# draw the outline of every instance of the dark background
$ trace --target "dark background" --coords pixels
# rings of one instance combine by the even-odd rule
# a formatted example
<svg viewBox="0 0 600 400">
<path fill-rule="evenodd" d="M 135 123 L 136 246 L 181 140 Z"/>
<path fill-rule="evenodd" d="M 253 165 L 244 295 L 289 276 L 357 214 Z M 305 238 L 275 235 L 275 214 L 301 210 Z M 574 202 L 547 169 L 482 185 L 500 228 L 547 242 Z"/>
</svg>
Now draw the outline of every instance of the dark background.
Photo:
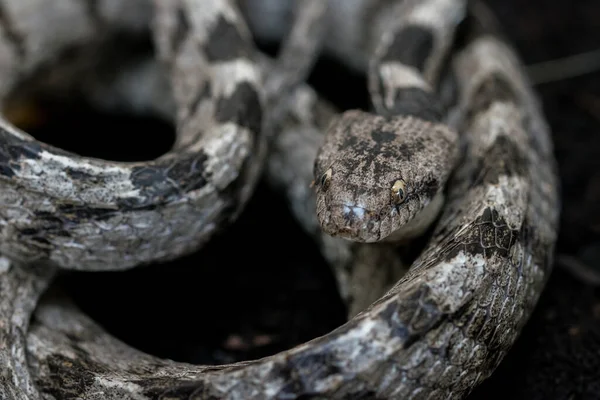
<svg viewBox="0 0 600 400">
<path fill-rule="evenodd" d="M 133 346 L 158 356 L 196 363 L 225 363 L 266 356 L 326 333 L 344 322 L 345 309 L 335 289 L 335 281 L 311 240 L 298 228 L 280 197 L 263 184 L 236 225 L 200 252 L 172 263 L 117 273 L 70 274 L 62 281 L 81 307 L 112 333 Z M 562 182 L 563 206 L 555 269 L 536 310 L 519 339 L 494 375 L 473 393 L 469 399 L 600 399 L 600 291 L 590 283 L 600 272 L 600 74 L 599 70 L 576 78 L 567 77 L 536 86 L 552 129 Z M 95 113 L 82 103 L 45 104 L 36 114 L 36 123 L 42 125 L 31 132 L 40 139 L 83 154 L 117 160 L 137 160 L 155 157 L 167 150 L 173 140 L 173 129 L 162 121 Z M 487 0 L 526 64 L 555 59 L 600 48 L 600 0 Z M 323 61 L 318 64 L 310 81 L 342 108 L 365 107 L 366 93 L 364 78 L 348 75 L 336 65 Z M 574 270 L 591 273 L 587 283 L 569 272 Z M 351 93 L 339 89 L 348 86 L 357 88 Z"/>
</svg>

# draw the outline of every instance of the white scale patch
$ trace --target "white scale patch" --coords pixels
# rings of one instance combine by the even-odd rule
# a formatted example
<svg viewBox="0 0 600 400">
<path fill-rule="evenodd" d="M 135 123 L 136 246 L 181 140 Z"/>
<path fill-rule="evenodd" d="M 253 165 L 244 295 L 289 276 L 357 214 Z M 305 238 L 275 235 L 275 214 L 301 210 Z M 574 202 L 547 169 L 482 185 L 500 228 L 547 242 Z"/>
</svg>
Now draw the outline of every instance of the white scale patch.
<svg viewBox="0 0 600 400">
<path fill-rule="evenodd" d="M 21 168 L 18 172 L 19 177 L 26 181 L 29 187 L 33 190 L 44 193 L 48 196 L 68 199 L 79 202 L 107 204 L 115 202 L 118 198 L 123 198 L 139 196 L 139 191 L 131 182 L 129 169 L 116 166 L 98 166 L 84 160 L 75 160 L 71 158 L 42 151 L 40 160 L 25 159 L 21 161 Z M 74 180 L 65 172 L 68 168 L 94 175 L 106 177 L 105 185 L 85 185 L 85 181 Z"/>
<path fill-rule="evenodd" d="M 210 140 L 198 144 L 200 145 L 208 156 L 208 161 L 205 166 L 207 171 L 212 175 L 211 181 L 215 183 L 219 183 L 222 187 L 226 186 L 237 177 L 245 159 L 249 156 L 252 146 L 251 133 L 246 129 L 241 128 L 237 125 L 232 123 L 226 123 L 213 128 L 211 135 L 215 135 L 220 140 Z"/>
<path fill-rule="evenodd" d="M 511 51 L 507 49 L 507 46 L 494 37 L 486 36 L 475 42 L 472 47 L 470 58 L 475 59 L 482 74 L 487 75 L 494 71 L 499 71 L 508 76 L 519 76 L 516 66 L 519 63 L 511 56 Z"/>
<path fill-rule="evenodd" d="M 204 141 L 218 139 L 220 138 L 213 127 L 218 126 L 217 122 L 214 120 L 215 112 L 215 102 L 211 99 L 205 99 L 199 103 L 194 111 L 184 107 L 181 111 L 181 119 L 186 122 L 179 126 L 176 142 L 174 149 L 189 148 L 189 151 L 196 152 L 201 151 L 205 146 Z M 190 110 L 193 114 L 189 114 Z"/>
<path fill-rule="evenodd" d="M 11 265 L 11 261 L 7 258 L 3 256 L 0 256 L 0 274 L 6 274 L 10 269 Z"/>
<path fill-rule="evenodd" d="M 448 31 L 448 25 L 453 25 L 459 23 L 466 11 L 466 1 L 462 0 L 438 0 L 436 1 L 424 1 L 419 4 L 411 11 L 410 19 L 411 23 L 420 24 L 430 27 L 441 32 Z"/>
<path fill-rule="evenodd" d="M 185 0 L 186 10 L 194 24 L 197 31 L 199 29 L 210 31 L 220 16 L 223 17 L 229 22 L 236 26 L 239 25 L 238 15 L 227 0 Z"/>
<path fill-rule="evenodd" d="M 341 352 L 345 353 L 343 358 L 347 360 L 364 360 L 374 362 L 379 359 L 386 359 L 394 353 L 401 344 L 399 339 L 391 334 L 391 330 L 388 324 L 384 323 L 377 319 L 364 318 L 359 321 L 355 328 L 347 331 L 338 337 L 333 341 L 332 345 L 335 343 Z M 359 371 L 367 366 L 355 362 L 349 364 L 355 367 L 355 371 Z M 367 336 L 371 339 L 368 346 L 360 345 Z"/>
<path fill-rule="evenodd" d="M 424 81 L 419 71 L 412 67 L 407 66 L 401 63 L 395 62 L 387 62 L 382 64 L 379 70 L 380 77 L 385 82 L 387 87 L 392 87 L 396 89 L 406 87 L 404 88 L 416 87 L 431 92 L 432 88 L 428 83 Z M 392 108 L 394 104 L 397 90 L 388 90 L 384 101 L 387 108 Z"/>
<path fill-rule="evenodd" d="M 472 255 L 461 251 L 454 258 L 449 261 L 440 263 L 434 268 L 428 271 L 425 280 L 430 289 L 435 302 L 440 308 L 452 313 L 459 309 L 477 289 L 481 286 L 484 276 L 484 266 L 487 267 L 485 258 L 481 254 Z"/>
<path fill-rule="evenodd" d="M 247 59 L 236 59 L 231 61 L 217 63 L 211 65 L 211 75 L 214 77 L 212 81 L 212 87 L 214 94 L 226 97 L 231 96 L 240 83 L 247 82 L 252 83 L 254 87 L 260 87 L 261 79 L 260 71 L 254 62 Z"/>
<path fill-rule="evenodd" d="M 353 214 L 362 219 L 364 216 L 365 212 L 364 208 L 363 208 L 359 206 L 346 206 L 348 205 L 344 206 L 344 213 L 347 214 Z"/>
<path fill-rule="evenodd" d="M 500 176 L 498 185 L 492 185 L 488 186 L 485 196 L 486 203 L 491 207 L 497 210 L 501 217 L 503 217 L 509 226 L 513 229 L 520 229 L 524 218 L 527 202 L 527 182 L 521 177 L 514 177 Z"/>
<path fill-rule="evenodd" d="M 486 152 L 501 135 L 505 136 L 517 146 L 522 147 L 527 143 L 527 135 L 521 123 L 522 115 L 520 111 L 514 103 L 510 102 L 495 102 L 485 113 L 480 115 L 474 122 L 470 130 L 478 138 L 472 145 L 477 147 L 477 151 Z"/>
<path fill-rule="evenodd" d="M 312 110 L 314 105 L 317 101 L 316 93 L 312 91 L 308 90 L 303 90 L 293 93 L 294 97 L 293 100 L 295 105 L 294 110 L 291 110 L 302 121 L 307 121 L 308 124 L 314 118 Z"/>
<path fill-rule="evenodd" d="M 122 390 L 130 398 L 134 400 L 147 400 L 147 396 L 140 394 L 142 389 L 139 385 L 125 380 L 117 379 L 114 380 L 100 376 L 95 376 L 94 380 L 102 388 Z"/>
</svg>

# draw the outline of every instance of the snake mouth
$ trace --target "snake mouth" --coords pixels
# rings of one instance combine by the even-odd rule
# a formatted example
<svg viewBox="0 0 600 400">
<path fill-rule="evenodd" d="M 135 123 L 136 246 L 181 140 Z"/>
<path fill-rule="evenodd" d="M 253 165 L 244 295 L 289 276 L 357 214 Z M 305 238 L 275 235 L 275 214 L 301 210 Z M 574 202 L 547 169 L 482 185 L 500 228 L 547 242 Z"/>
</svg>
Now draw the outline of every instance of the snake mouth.
<svg viewBox="0 0 600 400">
<path fill-rule="evenodd" d="M 329 205 L 325 218 L 321 221 L 321 225 L 324 232 L 331 236 L 343 238 L 349 240 L 360 242 L 372 242 L 377 241 L 379 236 L 378 231 L 379 223 L 379 219 L 373 211 L 363 207 L 352 204 L 341 203 Z"/>
</svg>

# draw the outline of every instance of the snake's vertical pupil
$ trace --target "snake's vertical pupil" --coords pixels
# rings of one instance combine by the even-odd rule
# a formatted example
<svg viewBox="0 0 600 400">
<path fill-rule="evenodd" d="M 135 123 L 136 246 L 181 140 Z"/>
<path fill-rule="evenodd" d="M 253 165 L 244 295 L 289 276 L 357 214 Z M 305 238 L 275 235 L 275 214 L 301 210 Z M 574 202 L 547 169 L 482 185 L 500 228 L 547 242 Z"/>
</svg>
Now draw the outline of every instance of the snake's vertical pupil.
<svg viewBox="0 0 600 400">
<path fill-rule="evenodd" d="M 391 192 L 392 190 L 392 197 L 394 201 L 395 204 L 400 204 L 404 202 L 406 198 L 405 185 L 405 184 L 404 180 L 400 179 L 401 180 L 396 180 L 392 186 Z"/>
<path fill-rule="evenodd" d="M 322 190 L 327 190 L 329 186 L 330 179 L 332 175 L 332 170 L 330 167 L 321 177 L 321 184 Z"/>
</svg>

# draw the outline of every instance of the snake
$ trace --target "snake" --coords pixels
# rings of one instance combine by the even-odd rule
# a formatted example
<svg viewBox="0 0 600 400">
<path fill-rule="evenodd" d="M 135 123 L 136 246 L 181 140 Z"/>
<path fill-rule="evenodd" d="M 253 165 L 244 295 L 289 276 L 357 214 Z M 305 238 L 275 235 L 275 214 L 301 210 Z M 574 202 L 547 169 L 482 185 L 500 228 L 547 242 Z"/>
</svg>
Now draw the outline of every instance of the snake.
<svg viewBox="0 0 600 400">
<path fill-rule="evenodd" d="M 549 128 L 515 51 L 494 31 L 480 4 L 453 0 L 350 2 L 331 0 L 324 18 L 334 35 L 325 35 L 323 48 L 357 69 L 368 71 L 375 112 L 337 111 L 306 84 L 295 84 L 282 91 L 278 112 L 270 115 L 268 87 L 286 85 L 286 79 L 267 80 L 284 64 L 259 56 L 250 36 L 271 28 L 261 18 L 278 24 L 268 35 L 281 36 L 288 8 L 267 1 L 181 0 L 148 2 L 5 0 L 1 3 L 3 96 L 38 67 L 58 61 L 58 53 L 108 37 L 119 30 L 134 34 L 151 27 L 159 56 L 123 79 L 135 76 L 147 83 L 133 87 L 119 86 L 121 96 L 168 115 L 176 126 L 178 137 L 172 151 L 154 161 L 125 164 L 81 157 L 39 142 L 2 119 L 0 127 L 2 201 L 0 362 L 6 367 L 0 377 L 0 397 L 10 399 L 308 399 L 462 399 L 494 372 L 528 319 L 551 271 L 559 210 L 558 182 Z M 263 169 L 272 184 L 283 190 L 299 223 L 314 236 L 337 276 L 343 299 L 356 305 L 345 324 L 323 336 L 263 359 L 219 366 L 197 366 L 157 358 L 134 349 L 111 336 L 59 292 L 44 292 L 59 269 L 118 270 L 170 259 L 195 250 L 237 218 Z M 426 246 L 407 271 L 402 271 L 395 241 L 418 235 L 431 223 L 434 227 Z M 163 86 L 151 83 L 168 78 L 168 91 L 145 97 L 139 90 Z M 287 59 L 298 59 L 298 53 L 317 51 L 310 41 Z M 456 87 L 447 105 L 439 87 Z M 467 34 L 453 33 L 464 24 Z M 396 171 L 390 164 L 400 158 Z"/>
</svg>

